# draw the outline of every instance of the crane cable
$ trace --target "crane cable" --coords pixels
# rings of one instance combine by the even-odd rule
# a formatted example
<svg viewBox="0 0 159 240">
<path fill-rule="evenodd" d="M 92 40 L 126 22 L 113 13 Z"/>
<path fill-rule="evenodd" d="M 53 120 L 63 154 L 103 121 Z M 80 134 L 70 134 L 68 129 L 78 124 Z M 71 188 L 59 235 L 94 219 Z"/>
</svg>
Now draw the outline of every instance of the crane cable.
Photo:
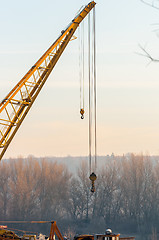
<svg viewBox="0 0 159 240">
<path fill-rule="evenodd" d="M 88 16 L 88 68 L 89 84 L 89 170 L 91 175 L 91 167 L 92 169 L 91 162 L 92 158 L 91 154 L 92 155 L 91 151 L 92 137 L 92 131 L 91 133 L 92 125 L 92 111 L 91 113 L 92 108 L 91 105 L 92 107 L 91 96 L 91 71 L 90 67 L 91 69 L 90 48 L 90 13 Z"/>
<path fill-rule="evenodd" d="M 80 33 L 80 29 L 79 32 L 79 39 L 80 37 L 79 46 L 79 69 L 80 73 L 79 71 L 80 79 L 80 109 L 81 119 L 84 119 L 84 87 L 85 71 L 85 58 L 84 54 L 85 50 L 84 45 L 84 22 L 82 22 L 81 27 L 82 25 L 81 29 L 82 27 L 81 31 L 81 35 Z"/>
<path fill-rule="evenodd" d="M 96 99 L 96 37 L 95 16 L 95 9 L 94 7 L 93 11 L 92 30 L 91 27 L 90 14 L 88 14 L 88 67 L 89 89 L 89 167 L 90 177 L 89 177 L 92 182 L 92 186 L 91 191 L 92 193 L 95 192 L 95 187 L 94 183 L 97 178 L 96 174 L 95 174 L 97 166 L 97 129 L 96 124 L 97 126 Z M 79 28 L 79 67 L 80 89 L 80 109 L 81 119 L 84 119 L 84 91 L 85 69 L 85 61 L 84 32 L 84 21 L 81 25 L 81 32 Z M 92 169 L 92 148 L 93 148 L 92 144 L 94 144 L 94 159 L 93 172 Z"/>
<path fill-rule="evenodd" d="M 93 37 L 94 43 L 94 50 L 93 48 L 94 56 L 94 115 L 95 127 L 94 131 L 95 129 L 95 171 L 97 167 L 97 96 L 96 91 L 97 93 L 96 86 L 96 26 L 95 22 L 96 24 L 95 13 L 95 7 L 93 10 L 93 26 L 94 30 L 93 28 L 94 39 Z"/>
<path fill-rule="evenodd" d="M 90 54 L 90 37 L 91 33 L 90 28 L 90 16 L 88 16 L 88 55 L 89 75 L 89 163 L 90 173 L 90 177 L 89 177 L 92 182 L 92 186 L 91 191 L 93 194 L 95 191 L 95 184 L 94 186 L 95 181 L 97 178 L 96 174 L 95 174 L 97 166 L 97 126 L 96 128 L 97 122 L 97 117 L 96 106 L 97 108 L 96 100 L 97 102 L 96 93 L 96 35 L 95 16 L 95 7 L 93 10 L 93 20 L 92 39 L 92 63 L 91 63 Z M 92 155 L 91 151 L 92 147 L 92 131 L 93 109 L 94 111 L 94 163 L 94 170 L 92 173 Z M 92 76 L 91 73 L 91 65 L 92 64 Z M 92 82 L 91 80 L 92 77 Z"/>
</svg>

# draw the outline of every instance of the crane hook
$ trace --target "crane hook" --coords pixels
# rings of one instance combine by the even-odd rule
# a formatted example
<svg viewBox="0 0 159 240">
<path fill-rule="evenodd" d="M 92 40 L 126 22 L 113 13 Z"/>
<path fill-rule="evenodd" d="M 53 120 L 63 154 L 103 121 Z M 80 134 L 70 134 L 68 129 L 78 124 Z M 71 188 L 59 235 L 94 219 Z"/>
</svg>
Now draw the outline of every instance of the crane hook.
<svg viewBox="0 0 159 240">
<path fill-rule="evenodd" d="M 94 193 L 95 191 L 95 181 L 97 178 L 96 174 L 93 172 L 91 173 L 89 178 L 92 182 L 91 192 Z"/>
<path fill-rule="evenodd" d="M 84 112 L 85 112 L 83 108 L 80 109 L 81 119 L 84 119 Z"/>
</svg>

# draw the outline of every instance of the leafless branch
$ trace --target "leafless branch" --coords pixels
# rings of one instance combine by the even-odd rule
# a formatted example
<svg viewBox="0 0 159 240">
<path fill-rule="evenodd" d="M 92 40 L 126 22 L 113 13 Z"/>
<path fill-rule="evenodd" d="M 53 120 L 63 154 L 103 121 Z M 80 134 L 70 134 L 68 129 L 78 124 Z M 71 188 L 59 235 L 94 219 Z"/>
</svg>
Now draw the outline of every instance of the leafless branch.
<svg viewBox="0 0 159 240">
<path fill-rule="evenodd" d="M 152 62 L 159 62 L 159 59 L 156 59 L 151 56 L 146 50 L 146 49 L 139 44 L 139 46 L 143 53 L 137 53 L 138 55 L 143 56 L 147 58 Z"/>
<path fill-rule="evenodd" d="M 145 0 L 139 0 L 142 2 L 147 5 L 159 10 L 159 7 L 157 6 L 156 6 L 155 2 L 159 2 L 159 1 L 153 1 L 150 3 Z"/>
</svg>

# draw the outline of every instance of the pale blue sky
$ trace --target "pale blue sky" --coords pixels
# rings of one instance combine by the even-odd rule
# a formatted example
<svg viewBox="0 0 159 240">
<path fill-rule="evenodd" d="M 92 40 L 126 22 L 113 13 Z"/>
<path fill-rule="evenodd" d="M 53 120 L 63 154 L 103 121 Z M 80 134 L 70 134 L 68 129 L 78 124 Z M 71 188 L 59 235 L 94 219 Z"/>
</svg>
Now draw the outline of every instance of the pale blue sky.
<svg viewBox="0 0 159 240">
<path fill-rule="evenodd" d="M 142 4 L 139 0 L 110 0 L 98 0 L 96 8 L 97 46 L 97 52 L 98 118 L 98 155 L 104 155 L 113 153 L 120 154 L 131 152 L 148 152 L 151 154 L 159 154 L 159 69 L 159 63 L 147 65 L 149 61 L 145 58 L 138 55 L 134 52 L 140 52 L 139 44 L 143 45 L 155 58 L 159 58 L 159 39 L 155 31 L 159 26 L 154 24 L 159 23 L 159 11 Z M 38 156 L 88 155 L 88 109 L 86 105 L 86 117 L 84 121 L 80 121 L 79 110 L 79 80 L 78 57 L 78 41 L 76 40 L 71 42 L 64 52 L 31 110 L 11 144 L 5 156 L 5 157 L 26 156 L 30 154 Z M 87 4 L 87 1 L 71 0 L 66 1 L 36 0 L 29 0 L 25 1 L 17 0 L 13 0 L 4 1 L 0 0 L 0 27 L 1 31 L 0 44 L 0 99 L 3 99 L 11 89 L 22 77 L 59 35 L 62 29 L 66 27 L 74 17 L 81 6 Z M 86 100 L 88 95 L 86 91 Z"/>
</svg>

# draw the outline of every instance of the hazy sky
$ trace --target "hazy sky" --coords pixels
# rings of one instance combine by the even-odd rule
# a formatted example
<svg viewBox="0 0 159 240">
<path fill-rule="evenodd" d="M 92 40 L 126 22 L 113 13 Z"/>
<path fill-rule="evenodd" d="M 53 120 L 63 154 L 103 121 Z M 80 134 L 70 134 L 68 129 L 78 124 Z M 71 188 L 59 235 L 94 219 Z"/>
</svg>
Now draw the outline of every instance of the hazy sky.
<svg viewBox="0 0 159 240">
<path fill-rule="evenodd" d="M 159 32 L 157 32 L 159 20 L 159 11 L 142 4 L 139 0 L 97 0 L 96 10 L 97 42 L 97 114 L 98 155 L 117 154 L 121 154 L 129 152 L 140 152 L 159 155 L 159 63 L 152 63 L 148 65 L 149 61 L 135 53 L 140 52 L 139 43 L 156 58 L 159 58 Z M 80 120 L 79 109 L 79 93 L 78 40 L 70 42 L 53 71 L 24 122 L 7 150 L 5 157 L 27 156 L 31 154 L 38 156 L 51 156 L 88 155 L 88 104 L 86 104 L 86 116 L 84 121 Z M 0 44 L 0 99 L 2 100 L 11 89 L 23 76 L 59 35 L 61 31 L 70 23 L 81 6 L 87 4 L 87 1 L 75 0 L 60 1 L 54 0 L 11 0 L 5 1 L 0 0 L 0 27 L 1 31 Z M 86 100 L 89 94 L 86 90 Z"/>
</svg>

